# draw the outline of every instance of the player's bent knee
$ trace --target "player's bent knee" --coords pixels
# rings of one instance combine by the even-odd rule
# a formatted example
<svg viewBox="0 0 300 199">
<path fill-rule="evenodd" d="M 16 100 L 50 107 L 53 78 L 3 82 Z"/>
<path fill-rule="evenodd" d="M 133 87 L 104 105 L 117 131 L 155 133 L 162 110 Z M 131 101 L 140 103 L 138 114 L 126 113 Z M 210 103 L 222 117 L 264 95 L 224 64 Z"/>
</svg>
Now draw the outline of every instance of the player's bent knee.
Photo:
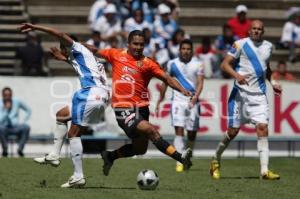
<svg viewBox="0 0 300 199">
<path fill-rule="evenodd" d="M 146 149 L 142 149 L 135 152 L 135 155 L 144 155 L 147 151 L 147 147 Z"/>
<path fill-rule="evenodd" d="M 256 127 L 257 132 L 258 136 L 268 136 L 268 125 L 266 124 L 258 124 Z"/>
</svg>

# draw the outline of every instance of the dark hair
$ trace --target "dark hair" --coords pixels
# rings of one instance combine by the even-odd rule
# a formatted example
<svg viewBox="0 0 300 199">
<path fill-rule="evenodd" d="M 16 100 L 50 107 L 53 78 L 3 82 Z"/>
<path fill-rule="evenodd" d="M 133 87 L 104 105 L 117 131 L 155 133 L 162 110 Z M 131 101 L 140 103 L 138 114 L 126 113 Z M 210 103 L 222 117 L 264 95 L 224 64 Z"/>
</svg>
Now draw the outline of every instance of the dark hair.
<svg viewBox="0 0 300 199">
<path fill-rule="evenodd" d="M 185 31 L 184 30 L 179 28 L 180 29 L 178 29 L 173 33 L 172 38 L 173 39 L 171 39 L 174 44 L 177 44 L 176 38 L 177 34 L 182 34 L 184 36 L 185 35 Z"/>
<path fill-rule="evenodd" d="M 139 30 L 133 30 L 135 31 L 131 31 L 129 34 L 128 39 L 128 43 L 130 43 L 133 39 L 134 36 L 140 36 L 144 38 L 145 40 L 145 36 L 143 32 Z"/>
<path fill-rule="evenodd" d="M 278 65 L 282 64 L 286 65 L 286 61 L 282 60 L 279 60 L 278 63 Z"/>
<path fill-rule="evenodd" d="M 232 30 L 230 25 L 226 23 L 227 24 L 224 24 L 222 28 L 224 32 L 227 28 L 228 29 Z"/>
<path fill-rule="evenodd" d="M 136 12 L 138 11 L 142 12 L 141 13 L 142 18 L 144 18 L 144 13 L 142 9 L 140 8 L 134 10 L 133 9 L 132 14 L 134 18 L 136 16 Z"/>
<path fill-rule="evenodd" d="M 71 39 L 75 41 L 76 42 L 78 42 L 79 41 L 77 37 L 75 35 L 71 34 L 72 35 L 69 35 Z"/>
<path fill-rule="evenodd" d="M 182 45 L 186 44 L 190 45 L 193 50 L 193 44 L 192 40 L 188 39 L 185 39 L 181 41 L 179 47 L 180 50 L 182 46 Z"/>
<path fill-rule="evenodd" d="M 12 89 L 9 87 L 5 87 L 2 89 L 2 93 L 3 93 L 7 90 L 11 92 L 12 92 Z"/>
</svg>

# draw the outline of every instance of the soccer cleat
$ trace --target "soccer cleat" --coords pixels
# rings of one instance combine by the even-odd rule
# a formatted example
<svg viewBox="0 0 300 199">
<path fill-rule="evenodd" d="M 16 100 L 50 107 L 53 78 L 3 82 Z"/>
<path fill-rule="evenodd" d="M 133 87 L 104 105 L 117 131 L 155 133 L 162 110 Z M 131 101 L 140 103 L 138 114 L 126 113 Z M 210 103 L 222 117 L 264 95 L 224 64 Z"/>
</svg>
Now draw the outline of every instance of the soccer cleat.
<svg viewBox="0 0 300 199">
<path fill-rule="evenodd" d="M 81 188 L 85 186 L 86 182 L 84 177 L 78 178 L 74 178 L 76 177 L 72 175 L 67 182 L 61 185 L 61 188 Z"/>
<path fill-rule="evenodd" d="M 182 153 L 182 157 L 181 155 L 183 162 L 182 162 L 184 169 L 185 170 L 191 169 L 190 168 L 192 165 L 191 156 L 192 158 L 192 150 L 189 148 L 188 148 Z"/>
<path fill-rule="evenodd" d="M 103 167 L 103 174 L 106 176 L 110 175 L 109 174 L 109 172 L 113 164 L 113 161 L 110 160 L 109 155 L 110 152 L 106 151 L 102 151 L 104 152 L 101 152 L 101 155 L 104 162 Z"/>
<path fill-rule="evenodd" d="M 218 161 L 216 160 L 212 160 L 210 164 L 210 175 L 211 175 L 213 179 L 220 179 L 221 175 L 220 174 L 220 165 Z"/>
<path fill-rule="evenodd" d="M 51 164 L 51 165 L 56 167 L 60 165 L 60 163 L 59 156 L 51 154 L 47 154 L 49 155 L 42 156 L 44 157 L 34 158 L 34 162 L 41 164 Z"/>
<path fill-rule="evenodd" d="M 177 163 L 176 166 L 176 172 L 183 172 L 184 171 L 184 167 L 183 164 L 179 163 Z"/>
<path fill-rule="evenodd" d="M 260 176 L 261 179 L 266 180 L 279 180 L 280 179 L 280 175 L 273 172 L 269 170 L 268 171 Z"/>
</svg>

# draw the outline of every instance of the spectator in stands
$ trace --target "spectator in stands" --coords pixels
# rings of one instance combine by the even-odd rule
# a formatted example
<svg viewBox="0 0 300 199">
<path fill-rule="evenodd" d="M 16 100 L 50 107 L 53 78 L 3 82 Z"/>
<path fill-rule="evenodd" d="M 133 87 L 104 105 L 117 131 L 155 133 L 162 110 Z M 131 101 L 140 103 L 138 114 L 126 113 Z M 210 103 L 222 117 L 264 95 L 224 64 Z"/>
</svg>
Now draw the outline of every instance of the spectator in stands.
<svg viewBox="0 0 300 199">
<path fill-rule="evenodd" d="M 116 14 L 117 14 L 117 10 L 115 5 L 113 4 L 108 4 L 104 10 L 103 13 L 105 14 L 99 18 L 96 22 L 94 29 L 94 31 L 96 31 L 100 32 L 102 40 L 106 42 L 108 42 L 110 38 L 117 37 L 122 35 L 121 32 L 122 31 L 121 27 L 121 23 Z"/>
<path fill-rule="evenodd" d="M 143 31 L 145 36 L 145 40 L 144 53 L 145 56 L 152 58 L 158 62 L 161 66 L 165 67 L 167 63 L 170 59 L 168 50 L 165 48 L 163 43 L 161 43 L 161 40 L 157 38 L 152 37 L 152 35 L 151 31 L 147 28 L 143 29 Z"/>
<path fill-rule="evenodd" d="M 171 11 L 171 15 L 170 13 L 172 19 L 177 20 L 179 16 L 180 8 L 179 9 L 179 4 L 178 0 L 163 0 L 162 3 L 163 3 L 170 7 Z"/>
<path fill-rule="evenodd" d="M 142 9 L 138 9 L 133 11 L 133 17 L 129 18 L 125 21 L 124 28 L 124 29 L 126 36 L 127 37 L 130 32 L 134 30 L 141 30 L 141 31 L 145 28 L 149 28 L 147 29 L 152 30 L 152 25 L 144 19 L 144 14 Z"/>
<path fill-rule="evenodd" d="M 105 48 L 105 43 L 102 41 L 100 32 L 96 31 L 93 31 L 90 39 L 86 42 L 87 44 L 95 46 L 96 48 L 100 48 L 101 49 Z"/>
<path fill-rule="evenodd" d="M 272 81 L 283 80 L 292 81 L 296 80 L 296 77 L 292 74 L 287 71 L 287 66 L 285 61 L 281 60 L 282 61 L 279 61 L 277 66 L 277 70 L 272 73 Z"/>
<path fill-rule="evenodd" d="M 31 110 L 26 104 L 21 101 L 17 99 L 12 97 L 13 93 L 11 87 L 5 87 L 2 91 L 2 99 L 0 102 L 0 136 L 2 147 L 2 156 L 7 158 L 8 153 L 7 136 L 14 135 L 18 137 L 19 141 L 18 155 L 22 157 L 24 156 L 23 150 L 26 142 L 28 140 L 30 128 L 26 123 L 29 119 L 31 114 Z M 23 123 L 19 123 L 19 113 L 21 109 L 25 111 L 26 115 Z"/>
<path fill-rule="evenodd" d="M 185 34 L 184 30 L 179 28 L 180 29 L 177 29 L 173 35 L 171 40 L 168 43 L 168 48 L 171 60 L 172 59 L 173 59 L 179 56 L 179 46 L 181 41 L 185 39 Z"/>
<path fill-rule="evenodd" d="M 232 30 L 228 24 L 224 24 L 223 27 L 223 34 L 216 37 L 215 44 L 217 59 L 217 65 L 220 65 L 223 60 L 223 59 L 227 53 L 228 50 L 230 49 L 234 42 L 235 41 L 239 39 L 236 35 L 234 35 Z M 230 78 L 230 77 L 227 73 L 223 73 L 222 71 L 222 76 L 225 78 Z"/>
<path fill-rule="evenodd" d="M 161 42 L 163 42 L 166 48 L 167 43 L 172 37 L 172 36 L 178 28 L 178 26 L 175 20 L 174 20 L 170 17 L 171 9 L 165 4 L 160 4 L 158 7 L 158 12 L 160 16 L 154 22 L 154 32 L 155 36 L 161 40 Z"/>
<path fill-rule="evenodd" d="M 238 5 L 236 8 L 236 16 L 228 20 L 227 24 L 230 26 L 234 34 L 235 35 L 239 37 L 240 39 L 244 38 L 248 36 L 248 32 L 250 28 L 251 22 L 247 17 L 247 12 L 248 10 L 246 6 L 244 5 Z"/>
<path fill-rule="evenodd" d="M 297 57 L 296 48 L 299 48 L 300 46 L 300 7 L 299 9 L 298 7 L 298 12 L 294 13 L 292 13 L 289 17 L 289 19 L 285 24 L 283 28 L 281 39 L 281 43 L 285 49 L 286 48 L 290 50 L 290 52 L 289 61 L 294 62 L 295 62 Z M 297 8 L 293 8 L 296 9 L 297 9 Z"/>
<path fill-rule="evenodd" d="M 131 9 L 133 10 L 142 9 L 144 14 L 144 18 L 148 23 L 152 24 L 154 20 L 154 10 L 157 6 L 158 4 L 158 0 L 151 0 L 153 1 L 145 0 L 132 0 L 132 5 Z"/>
<path fill-rule="evenodd" d="M 197 48 L 195 53 L 198 58 L 203 62 L 204 66 L 204 74 L 205 78 L 221 78 L 221 72 L 217 64 L 217 59 L 216 52 L 212 47 L 210 39 L 208 36 L 206 36 L 202 38 L 202 44 L 201 46 Z"/>
<path fill-rule="evenodd" d="M 92 6 L 89 13 L 88 20 L 89 24 L 91 29 L 94 30 L 95 24 L 98 19 L 102 16 L 103 16 L 103 12 L 106 6 L 114 1 L 112 0 L 96 0 Z"/>
<path fill-rule="evenodd" d="M 36 34 L 36 33 L 32 32 L 27 35 L 27 40 L 26 45 L 17 49 L 16 54 L 17 61 L 16 64 L 19 68 L 19 64 L 20 65 L 22 72 L 21 74 L 27 76 L 43 76 L 47 75 L 43 70 L 44 51 Z"/>
</svg>

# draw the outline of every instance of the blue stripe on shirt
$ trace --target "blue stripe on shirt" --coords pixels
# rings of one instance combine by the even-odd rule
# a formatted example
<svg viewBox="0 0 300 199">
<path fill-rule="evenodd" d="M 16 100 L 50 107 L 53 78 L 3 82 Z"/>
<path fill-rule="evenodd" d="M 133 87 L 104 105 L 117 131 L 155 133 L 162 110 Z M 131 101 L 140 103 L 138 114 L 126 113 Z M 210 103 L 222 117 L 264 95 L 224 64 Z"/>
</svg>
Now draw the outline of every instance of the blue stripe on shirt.
<svg viewBox="0 0 300 199">
<path fill-rule="evenodd" d="M 80 77 L 80 81 L 81 85 L 83 88 L 87 87 L 96 86 L 96 82 L 93 79 L 91 72 L 87 66 L 85 62 L 84 57 L 82 53 L 77 51 L 73 51 L 73 56 L 76 61 L 78 64 L 80 68 L 80 71 L 84 74 L 82 75 L 84 76 Z"/>
<path fill-rule="evenodd" d="M 255 53 L 252 49 L 247 42 L 243 45 L 243 47 L 244 51 L 252 65 L 255 71 L 256 75 L 258 79 L 259 86 L 262 92 L 265 93 L 266 91 L 266 86 L 265 81 L 263 68 L 257 57 Z"/>
<path fill-rule="evenodd" d="M 176 78 L 182 86 L 183 87 L 187 90 L 192 92 L 195 93 L 195 90 L 193 86 L 191 85 L 190 84 L 185 78 L 182 74 L 177 67 L 175 63 L 172 63 L 171 66 L 171 75 L 175 77 L 176 77 Z"/>
</svg>

